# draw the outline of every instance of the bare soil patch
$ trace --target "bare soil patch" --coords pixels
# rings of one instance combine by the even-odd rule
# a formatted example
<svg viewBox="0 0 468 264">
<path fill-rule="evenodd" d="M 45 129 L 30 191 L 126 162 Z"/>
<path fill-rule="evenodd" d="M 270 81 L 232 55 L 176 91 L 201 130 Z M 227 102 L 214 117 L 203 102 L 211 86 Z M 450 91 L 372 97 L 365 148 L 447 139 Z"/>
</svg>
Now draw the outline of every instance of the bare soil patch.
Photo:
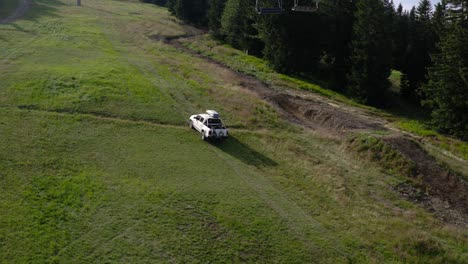
<svg viewBox="0 0 468 264">
<path fill-rule="evenodd" d="M 285 93 L 281 93 L 268 97 L 268 100 L 277 106 L 296 118 L 296 120 L 300 120 L 303 125 L 316 130 L 325 129 L 330 133 L 337 135 L 344 135 L 350 132 L 358 130 L 383 130 L 384 128 L 381 124 L 344 111 L 327 103 L 327 102 L 304 98 L 299 95 L 292 95 Z"/>
<path fill-rule="evenodd" d="M 413 177 L 421 180 L 425 185 L 429 187 L 427 191 L 431 196 L 439 197 L 442 201 L 446 201 L 448 203 L 442 206 L 443 209 L 453 209 L 460 212 L 466 216 L 468 213 L 468 184 L 460 176 L 438 164 L 436 160 L 425 151 L 416 143 L 413 141 L 401 136 L 397 136 L 395 137 L 384 137 L 383 140 L 394 149 L 416 164 L 416 170 L 414 173 Z M 430 199 L 424 199 L 425 204 L 432 206 Z M 440 208 L 439 202 L 433 205 Z M 465 224 L 467 224 L 467 218 L 465 217 Z"/>
</svg>

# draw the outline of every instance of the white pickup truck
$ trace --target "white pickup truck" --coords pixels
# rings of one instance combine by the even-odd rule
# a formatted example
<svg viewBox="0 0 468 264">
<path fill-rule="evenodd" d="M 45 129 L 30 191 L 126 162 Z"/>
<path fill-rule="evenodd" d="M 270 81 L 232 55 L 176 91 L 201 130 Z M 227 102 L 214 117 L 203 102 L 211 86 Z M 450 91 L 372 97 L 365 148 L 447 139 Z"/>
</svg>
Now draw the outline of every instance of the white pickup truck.
<svg viewBox="0 0 468 264">
<path fill-rule="evenodd" d="M 216 111 L 212 110 L 207 110 L 206 113 L 195 115 L 190 116 L 189 123 L 189 128 L 195 129 L 201 133 L 202 140 L 213 139 L 220 139 L 220 140 L 228 138 L 228 130 L 221 119 L 220 119 L 219 115 Z"/>
</svg>

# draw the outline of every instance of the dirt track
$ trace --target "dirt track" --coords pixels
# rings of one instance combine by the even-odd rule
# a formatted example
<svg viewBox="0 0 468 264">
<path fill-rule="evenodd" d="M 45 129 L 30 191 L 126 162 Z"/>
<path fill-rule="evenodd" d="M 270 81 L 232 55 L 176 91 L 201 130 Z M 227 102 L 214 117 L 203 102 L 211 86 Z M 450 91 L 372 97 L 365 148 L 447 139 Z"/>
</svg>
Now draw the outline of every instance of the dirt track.
<svg viewBox="0 0 468 264">
<path fill-rule="evenodd" d="M 417 143 L 410 137 L 394 129 L 389 129 L 388 121 L 370 114 L 361 109 L 336 102 L 313 93 L 281 87 L 271 87 L 255 78 L 235 71 L 217 61 L 194 52 L 183 45 L 180 41 L 198 37 L 194 36 L 180 35 L 182 36 L 151 36 L 153 40 L 161 41 L 178 49 L 204 60 L 209 70 L 218 74 L 220 79 L 229 80 L 268 102 L 286 119 L 291 122 L 316 131 L 325 136 L 343 139 L 353 133 L 372 132 L 379 131 L 384 132 L 383 141 L 395 150 L 416 164 L 416 170 L 412 176 L 422 181 L 428 191 L 421 198 L 421 193 L 411 186 L 397 189 L 401 195 L 412 201 L 417 202 L 446 222 L 464 226 L 468 226 L 468 184 L 458 175 L 444 168 Z"/>
<path fill-rule="evenodd" d="M 32 2 L 32 0 L 20 0 L 20 4 L 19 5 L 11 15 L 5 18 L 0 20 L 0 24 L 4 24 L 13 22 L 19 18 L 26 14 L 30 7 Z"/>
</svg>

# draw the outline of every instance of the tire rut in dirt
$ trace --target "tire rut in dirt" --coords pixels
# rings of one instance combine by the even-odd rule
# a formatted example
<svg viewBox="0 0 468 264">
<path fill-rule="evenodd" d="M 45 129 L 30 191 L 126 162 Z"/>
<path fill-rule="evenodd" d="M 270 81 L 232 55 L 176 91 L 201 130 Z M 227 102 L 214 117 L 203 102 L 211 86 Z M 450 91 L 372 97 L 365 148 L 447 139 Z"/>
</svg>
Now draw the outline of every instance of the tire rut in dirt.
<svg viewBox="0 0 468 264">
<path fill-rule="evenodd" d="M 417 179 L 421 180 L 425 186 L 429 187 L 428 193 L 430 197 L 422 197 L 419 202 L 423 204 L 428 209 L 435 212 L 440 217 L 449 222 L 468 226 L 468 186 L 467 182 L 463 180 L 461 176 L 439 165 L 436 160 L 425 151 L 415 142 L 402 136 L 386 137 L 382 139 L 390 146 L 408 159 L 414 162 L 416 166 L 416 170 L 412 176 Z M 410 199 L 415 199 L 411 196 L 411 192 L 406 188 L 402 189 Z M 435 197 L 440 199 L 432 199 Z"/>
<path fill-rule="evenodd" d="M 369 119 L 363 118 L 354 114 L 348 113 L 336 107 L 332 106 L 327 103 L 311 99 L 306 99 L 299 96 L 293 96 L 285 93 L 281 93 L 270 97 L 267 99 L 282 109 L 302 122 L 306 126 L 313 129 L 325 129 L 329 132 L 338 135 L 345 135 L 351 132 L 361 130 L 369 130 L 373 131 L 378 130 L 387 130 L 382 125 Z"/>
</svg>

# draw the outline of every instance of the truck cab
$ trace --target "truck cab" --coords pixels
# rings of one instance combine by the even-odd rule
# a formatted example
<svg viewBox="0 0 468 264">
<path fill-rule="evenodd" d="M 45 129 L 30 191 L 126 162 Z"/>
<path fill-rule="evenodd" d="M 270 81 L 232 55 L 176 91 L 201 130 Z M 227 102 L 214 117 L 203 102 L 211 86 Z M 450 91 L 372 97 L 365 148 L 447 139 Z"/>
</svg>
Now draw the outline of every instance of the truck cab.
<svg viewBox="0 0 468 264">
<path fill-rule="evenodd" d="M 196 130 L 201 133 L 201 137 L 203 140 L 214 139 L 218 139 L 220 140 L 228 138 L 228 130 L 217 112 L 213 110 L 208 110 L 204 113 L 190 116 L 189 121 L 189 127 Z"/>
</svg>

